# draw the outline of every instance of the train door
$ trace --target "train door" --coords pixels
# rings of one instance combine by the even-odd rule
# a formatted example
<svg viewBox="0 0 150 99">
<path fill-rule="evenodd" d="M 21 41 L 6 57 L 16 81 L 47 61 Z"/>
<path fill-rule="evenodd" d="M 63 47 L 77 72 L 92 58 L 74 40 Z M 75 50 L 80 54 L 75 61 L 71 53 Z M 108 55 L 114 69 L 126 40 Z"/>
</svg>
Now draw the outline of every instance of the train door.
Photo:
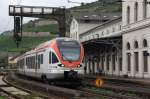
<svg viewBox="0 0 150 99">
<path fill-rule="evenodd" d="M 116 57 L 113 53 L 112 58 L 112 68 L 113 66 L 112 70 L 113 68 L 113 74 L 116 70 L 116 60 L 115 62 Z"/>
<path fill-rule="evenodd" d="M 56 55 L 53 51 L 50 51 L 49 54 L 49 65 L 48 69 L 52 70 L 53 69 L 57 69 L 58 64 L 60 64 L 58 59 Z"/>
<path fill-rule="evenodd" d="M 35 57 L 35 72 L 37 73 L 41 72 L 43 68 L 41 68 L 43 64 L 43 59 L 44 61 L 43 57 L 44 59 L 44 54 L 42 53 L 37 53 Z"/>
</svg>

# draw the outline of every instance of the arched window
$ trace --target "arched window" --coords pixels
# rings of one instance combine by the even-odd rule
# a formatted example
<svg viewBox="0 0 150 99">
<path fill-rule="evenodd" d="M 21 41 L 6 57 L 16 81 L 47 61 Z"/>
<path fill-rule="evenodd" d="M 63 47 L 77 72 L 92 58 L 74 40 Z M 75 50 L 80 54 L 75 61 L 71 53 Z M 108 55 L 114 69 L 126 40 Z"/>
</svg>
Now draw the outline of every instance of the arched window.
<svg viewBox="0 0 150 99">
<path fill-rule="evenodd" d="M 130 50 L 130 43 L 128 41 L 127 46 L 127 50 Z"/>
<path fill-rule="evenodd" d="M 127 24 L 131 23 L 130 22 L 130 7 L 128 5 L 127 10 Z"/>
<path fill-rule="evenodd" d="M 147 16 L 147 0 L 144 0 L 143 3 L 143 18 L 146 18 Z"/>
<path fill-rule="evenodd" d="M 136 48 L 140 47 L 138 45 L 138 42 L 136 40 L 134 43 L 134 47 Z"/>
<path fill-rule="evenodd" d="M 143 41 L 143 47 L 147 47 L 148 46 L 147 41 L 145 38 Z"/>
<path fill-rule="evenodd" d="M 138 21 L 138 3 L 136 1 L 135 6 L 135 10 L 134 8 L 135 12 L 135 16 L 134 14 L 135 17 L 134 20 L 135 18 L 135 22 Z"/>
</svg>

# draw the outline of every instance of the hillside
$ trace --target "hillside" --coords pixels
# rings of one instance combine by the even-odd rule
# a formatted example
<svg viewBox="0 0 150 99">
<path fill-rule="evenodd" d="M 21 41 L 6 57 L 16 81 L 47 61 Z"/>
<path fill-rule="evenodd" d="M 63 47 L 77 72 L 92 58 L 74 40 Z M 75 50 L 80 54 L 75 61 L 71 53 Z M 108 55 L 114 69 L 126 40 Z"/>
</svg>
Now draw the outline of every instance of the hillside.
<svg viewBox="0 0 150 99">
<path fill-rule="evenodd" d="M 3 52 L 20 52 L 30 49 L 34 47 L 40 43 L 44 42 L 51 39 L 51 38 L 55 37 L 54 35 L 50 37 L 24 37 L 21 43 L 19 48 L 17 48 L 15 43 L 14 42 L 12 37 L 8 36 L 0 36 L 0 50 L 1 54 Z M 98 0 L 98 1 L 91 3 L 86 4 L 82 4 L 81 6 L 70 8 L 72 11 L 70 11 L 74 14 L 72 15 L 78 16 L 78 14 L 82 14 L 84 12 L 97 12 L 99 13 L 104 12 L 108 13 L 106 12 L 121 12 L 121 3 L 115 2 L 118 0 Z M 31 21 L 23 25 L 23 32 L 49 32 L 53 34 L 56 34 L 58 31 L 58 24 L 50 24 L 40 25 L 36 25 L 36 22 L 39 20 L 34 20 L 36 21 Z M 48 21 L 47 19 L 45 22 Z"/>
<path fill-rule="evenodd" d="M 80 6 L 71 8 L 71 10 L 75 11 L 76 13 L 76 11 L 83 12 L 81 11 L 85 12 L 83 11 L 94 12 L 121 12 L 122 10 L 121 2 L 118 2 L 118 0 L 99 0 L 91 3 L 83 4 Z"/>
<path fill-rule="evenodd" d="M 58 24 L 53 24 L 39 25 L 41 26 L 35 25 L 31 22 L 28 23 L 24 24 L 23 27 L 23 32 L 50 32 L 52 34 L 56 34 L 58 31 Z"/>
<path fill-rule="evenodd" d="M 55 37 L 56 36 L 46 37 L 24 37 L 22 38 L 22 42 L 20 44 L 19 48 L 17 48 L 15 43 L 13 39 L 13 37 L 9 36 L 0 36 L 0 51 L 3 52 L 1 51 L 6 52 L 6 51 L 9 52 L 21 52 L 26 51 L 36 46 L 41 43 L 49 40 Z"/>
</svg>

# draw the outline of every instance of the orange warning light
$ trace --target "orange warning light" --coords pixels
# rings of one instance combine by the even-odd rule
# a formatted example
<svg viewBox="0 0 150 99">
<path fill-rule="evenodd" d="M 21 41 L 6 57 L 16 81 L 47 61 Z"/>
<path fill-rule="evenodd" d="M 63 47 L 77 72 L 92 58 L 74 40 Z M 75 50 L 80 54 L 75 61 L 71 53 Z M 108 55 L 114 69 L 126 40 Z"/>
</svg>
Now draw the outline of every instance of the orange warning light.
<svg viewBox="0 0 150 99">
<path fill-rule="evenodd" d="M 102 86 L 104 82 L 101 78 L 97 78 L 95 81 L 96 87 L 101 87 Z"/>
</svg>

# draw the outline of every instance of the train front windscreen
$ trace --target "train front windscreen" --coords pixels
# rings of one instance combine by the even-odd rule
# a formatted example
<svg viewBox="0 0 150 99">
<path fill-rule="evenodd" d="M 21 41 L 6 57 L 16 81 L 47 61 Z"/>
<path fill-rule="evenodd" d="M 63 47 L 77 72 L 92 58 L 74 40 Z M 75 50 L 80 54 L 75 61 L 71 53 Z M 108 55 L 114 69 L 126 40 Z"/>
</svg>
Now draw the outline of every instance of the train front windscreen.
<svg viewBox="0 0 150 99">
<path fill-rule="evenodd" d="M 80 58 L 80 44 L 76 41 L 58 41 L 58 46 L 63 59 L 63 60 L 70 61 L 78 61 Z"/>
</svg>

